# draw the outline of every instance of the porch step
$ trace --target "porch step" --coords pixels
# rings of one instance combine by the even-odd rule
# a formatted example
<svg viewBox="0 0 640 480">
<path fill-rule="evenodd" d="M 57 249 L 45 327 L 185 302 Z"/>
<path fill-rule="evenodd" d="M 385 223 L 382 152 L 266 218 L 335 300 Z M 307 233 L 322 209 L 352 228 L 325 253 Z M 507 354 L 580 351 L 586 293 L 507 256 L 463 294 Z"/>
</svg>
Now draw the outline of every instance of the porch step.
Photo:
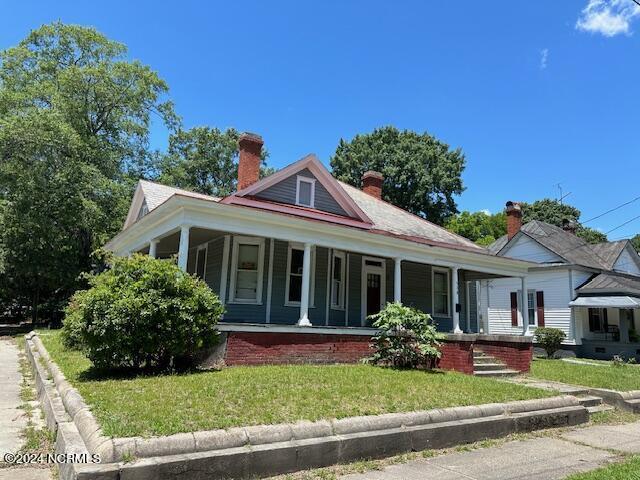
<svg viewBox="0 0 640 480">
<path fill-rule="evenodd" d="M 623 408 L 634 413 L 640 413 L 640 398 L 636 399 L 632 399 L 626 400 L 624 402 L 624 406 Z"/>
<path fill-rule="evenodd" d="M 489 356 L 487 355 L 483 355 L 485 356 L 478 357 L 474 357 L 473 362 L 474 360 L 474 364 L 484 364 L 488 363 L 490 364 L 495 363 L 499 363 L 499 361 L 494 357 Z"/>
<path fill-rule="evenodd" d="M 516 376 L 520 374 L 520 372 L 516 370 L 505 368 L 497 370 L 474 371 L 474 376 L 487 377 L 507 377 Z"/>
<path fill-rule="evenodd" d="M 596 396 L 588 395 L 582 395 L 577 397 L 581 405 L 585 406 L 586 407 L 593 407 L 597 406 L 602 405 L 602 398 Z"/>
<path fill-rule="evenodd" d="M 493 371 L 505 369 L 505 365 L 502 363 L 496 363 L 494 358 L 491 362 L 486 362 L 478 363 L 474 362 L 474 372 L 485 371 Z"/>
<path fill-rule="evenodd" d="M 600 405 L 587 407 L 587 411 L 591 414 L 609 411 L 615 410 L 614 406 L 603 404 Z"/>
</svg>

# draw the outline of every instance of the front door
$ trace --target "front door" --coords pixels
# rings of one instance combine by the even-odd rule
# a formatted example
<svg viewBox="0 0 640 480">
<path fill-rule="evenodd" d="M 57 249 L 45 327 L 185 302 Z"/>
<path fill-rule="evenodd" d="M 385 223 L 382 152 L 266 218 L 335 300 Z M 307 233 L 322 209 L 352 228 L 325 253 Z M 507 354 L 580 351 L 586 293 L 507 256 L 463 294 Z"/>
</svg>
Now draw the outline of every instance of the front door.
<svg viewBox="0 0 640 480">
<path fill-rule="evenodd" d="M 363 259 L 362 282 L 362 326 L 369 326 L 371 322 L 368 317 L 377 313 L 383 308 L 385 299 L 385 263 L 384 259 L 365 257 Z"/>
</svg>

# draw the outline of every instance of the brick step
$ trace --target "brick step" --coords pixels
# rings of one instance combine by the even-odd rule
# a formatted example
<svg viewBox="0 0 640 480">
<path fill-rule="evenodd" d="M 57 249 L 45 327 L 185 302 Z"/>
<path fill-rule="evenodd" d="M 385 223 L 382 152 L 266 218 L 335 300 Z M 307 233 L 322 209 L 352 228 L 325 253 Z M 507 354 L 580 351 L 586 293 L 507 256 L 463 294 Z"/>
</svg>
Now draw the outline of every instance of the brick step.
<svg viewBox="0 0 640 480">
<path fill-rule="evenodd" d="M 582 395 L 577 397 L 581 405 L 582 405 L 586 407 L 592 407 L 597 406 L 602 404 L 602 398 L 590 395 Z"/>
<path fill-rule="evenodd" d="M 498 370 L 505 369 L 505 365 L 502 363 L 475 363 L 474 361 L 474 371 L 493 371 Z"/>
<path fill-rule="evenodd" d="M 501 363 L 499 360 L 494 357 L 488 356 L 485 356 L 481 357 L 474 357 L 474 364 L 487 364 L 485 363 L 494 364 Z"/>
<path fill-rule="evenodd" d="M 520 371 L 505 368 L 498 370 L 494 370 L 480 371 L 474 372 L 474 375 L 482 377 L 505 377 L 516 376 L 520 374 Z"/>
</svg>

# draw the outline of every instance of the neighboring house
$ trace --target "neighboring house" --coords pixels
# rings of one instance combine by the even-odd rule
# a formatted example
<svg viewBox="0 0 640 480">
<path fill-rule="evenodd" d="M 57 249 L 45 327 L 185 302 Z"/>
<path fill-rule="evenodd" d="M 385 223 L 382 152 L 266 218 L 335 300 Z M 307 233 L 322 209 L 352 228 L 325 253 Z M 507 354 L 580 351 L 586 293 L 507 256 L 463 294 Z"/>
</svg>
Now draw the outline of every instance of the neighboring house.
<svg viewBox="0 0 640 480">
<path fill-rule="evenodd" d="M 383 177 L 375 172 L 364 173 L 362 190 L 336 180 L 314 155 L 310 155 L 261 180 L 259 174 L 262 139 L 257 135 L 243 134 L 239 142 L 238 191 L 224 199 L 203 195 L 144 181 L 139 182 L 123 230 L 105 246 L 120 256 L 139 251 L 162 259 L 177 255 L 178 266 L 203 278 L 225 303 L 226 311 L 221 330 L 228 332 L 261 333 L 295 333 L 333 335 L 372 335 L 368 316 L 379 311 L 387 302 L 397 300 L 432 314 L 441 331 L 476 331 L 476 303 L 471 286 L 477 280 L 525 276 L 530 263 L 496 256 L 466 239 L 381 200 Z"/>
<path fill-rule="evenodd" d="M 538 265 L 529 269 L 525 288 L 530 334 L 538 325 L 562 329 L 567 336 L 565 343 L 584 356 L 607 358 L 620 353 L 629 356 L 640 356 L 640 340 L 636 334 L 640 329 L 640 257 L 628 240 L 590 244 L 575 235 L 575 225 L 566 221 L 563 228 L 539 221 L 532 221 L 522 226 L 522 213 L 518 203 L 508 202 L 506 210 L 508 233 L 488 247 L 495 255 L 534 262 Z M 510 278 L 478 281 L 480 321 L 486 334 L 517 334 L 524 330 L 522 315 L 518 310 L 523 302 L 523 284 Z"/>
</svg>

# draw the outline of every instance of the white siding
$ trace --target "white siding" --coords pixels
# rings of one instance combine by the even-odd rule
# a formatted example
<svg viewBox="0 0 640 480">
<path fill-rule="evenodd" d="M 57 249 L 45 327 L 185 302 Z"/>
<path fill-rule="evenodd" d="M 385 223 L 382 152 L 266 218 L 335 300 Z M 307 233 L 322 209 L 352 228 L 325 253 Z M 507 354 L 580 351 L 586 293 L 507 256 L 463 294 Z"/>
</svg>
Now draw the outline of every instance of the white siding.
<svg viewBox="0 0 640 480">
<path fill-rule="evenodd" d="M 638 257 L 637 253 L 634 252 L 632 253 L 629 248 L 625 248 L 620 255 L 613 266 L 613 270 L 617 271 L 631 274 L 636 275 L 640 275 L 640 269 L 637 264 L 639 263 L 637 258 L 634 260 L 633 256 Z"/>
<path fill-rule="evenodd" d="M 569 284 L 569 269 L 555 269 L 541 272 L 533 272 L 527 276 L 527 286 L 530 290 L 543 291 L 545 304 L 545 326 L 563 330 L 567 336 L 567 343 L 574 343 L 573 332 L 571 325 L 571 311 L 568 305 L 571 299 Z M 488 285 L 489 296 L 487 309 L 489 321 L 489 334 L 500 334 L 521 335 L 523 331 L 521 316 L 519 314 L 519 325 L 515 327 L 511 325 L 510 293 L 521 289 L 521 279 L 511 278 L 488 280 L 483 282 L 485 286 L 482 296 L 486 298 Z"/>
<path fill-rule="evenodd" d="M 520 235 L 507 250 L 506 250 L 499 255 L 538 263 L 564 262 L 563 259 L 540 244 L 527 235 L 521 234 Z"/>
</svg>

